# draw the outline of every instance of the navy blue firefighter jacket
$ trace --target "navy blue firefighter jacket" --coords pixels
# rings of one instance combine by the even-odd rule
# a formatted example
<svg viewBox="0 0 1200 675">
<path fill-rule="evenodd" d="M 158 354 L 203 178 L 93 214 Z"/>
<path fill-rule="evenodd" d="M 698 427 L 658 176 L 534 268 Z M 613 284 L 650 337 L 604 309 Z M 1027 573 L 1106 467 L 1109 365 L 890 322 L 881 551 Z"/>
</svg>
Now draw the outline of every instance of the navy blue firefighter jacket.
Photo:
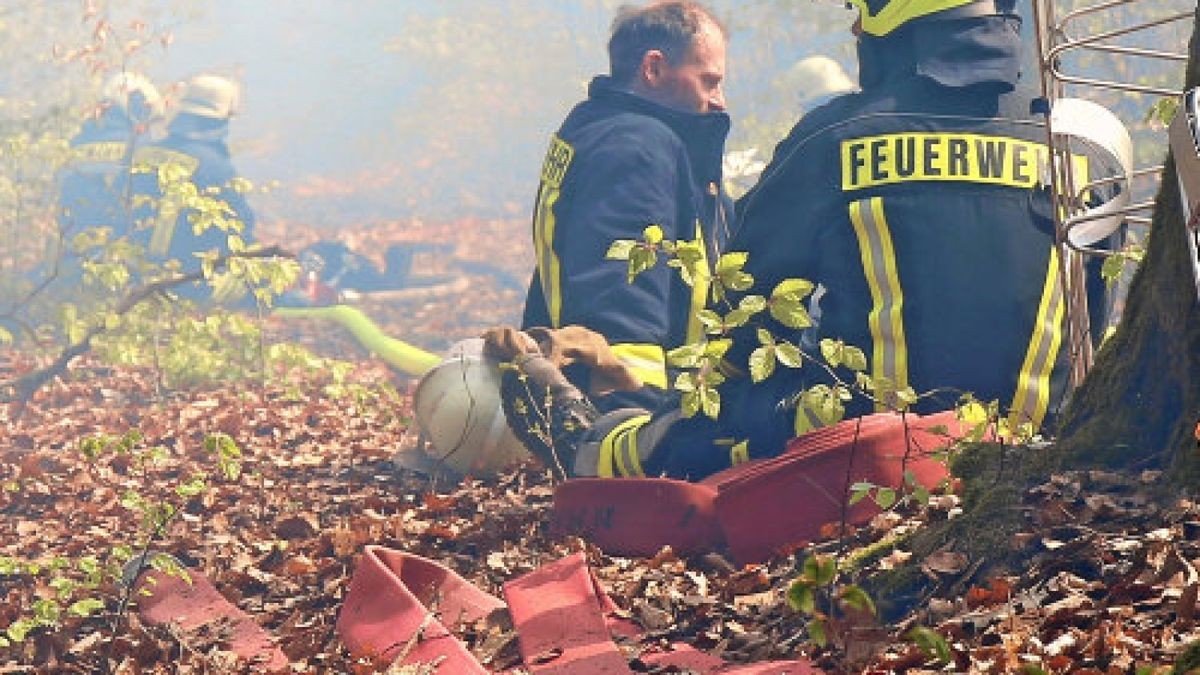
<svg viewBox="0 0 1200 675">
<path fill-rule="evenodd" d="M 701 328 L 692 317 L 705 301 L 707 284 L 703 278 L 691 287 L 662 262 L 628 284 L 626 262 L 604 259 L 611 244 L 618 239 L 640 240 L 646 226 L 660 225 L 667 240 L 703 240 L 708 264 L 714 263 L 728 236 L 732 205 L 721 186 L 723 147 L 731 123 L 725 112 L 691 113 L 669 109 L 616 87 L 607 76 L 592 80 L 588 99 L 576 106 L 552 138 L 541 175 L 533 219 L 533 237 L 537 264 L 526 300 L 522 328 L 582 325 L 605 336 L 617 355 L 646 385 L 637 392 L 620 392 L 595 399 L 601 411 L 632 406 L 655 409 L 671 390 L 665 352 L 699 336 Z M 567 370 L 568 377 L 587 391 L 586 372 Z"/>
<path fill-rule="evenodd" d="M 948 409 L 967 391 L 983 401 L 995 400 L 1019 422 L 1038 427 L 1063 403 L 1069 360 L 1064 319 L 1065 305 L 1052 217 L 1045 115 L 1036 112 L 1035 95 L 1015 88 L 1016 71 L 1003 56 L 1015 56 L 1015 34 L 1005 18 L 962 24 L 962 32 L 914 41 L 916 53 L 888 54 L 863 66 L 894 70 L 859 92 L 841 96 L 804 117 L 776 149 L 758 184 L 738 203 L 739 225 L 728 250 L 749 252 L 745 270 L 756 278 L 752 292 L 766 296 L 784 279 L 802 278 L 824 287 L 817 336 L 863 348 L 870 373 L 897 388 L 936 393 L 915 406 L 918 413 Z M 814 426 L 816 421 L 790 398 L 802 388 L 827 381 L 822 370 L 810 365 L 798 371 L 779 366 L 775 375 L 758 384 L 736 377 L 725 384 L 720 424 L 694 418 L 678 425 L 647 470 L 696 479 L 751 457 L 780 453 L 787 439 Z M 1077 170 L 1095 178 L 1115 171 L 1090 149 L 1079 146 L 1072 160 Z M 752 328 L 736 332 L 729 359 L 744 368 L 750 353 L 762 345 Z M 739 459 L 710 440 L 723 435 L 751 441 Z M 767 327 L 778 338 L 800 343 L 801 334 L 763 313 Z M 846 405 L 849 416 L 872 412 L 877 406 L 860 399 Z"/>
</svg>

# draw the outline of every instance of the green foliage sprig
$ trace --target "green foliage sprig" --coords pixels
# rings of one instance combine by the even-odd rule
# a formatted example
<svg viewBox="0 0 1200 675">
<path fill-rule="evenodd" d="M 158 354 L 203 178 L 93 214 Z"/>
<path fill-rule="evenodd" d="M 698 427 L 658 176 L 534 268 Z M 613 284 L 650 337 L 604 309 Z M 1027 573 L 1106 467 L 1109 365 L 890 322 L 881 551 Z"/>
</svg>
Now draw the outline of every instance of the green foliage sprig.
<svg viewBox="0 0 1200 675">
<path fill-rule="evenodd" d="M 136 428 L 120 435 L 100 434 L 81 438 L 75 450 L 86 460 L 94 484 L 104 484 L 109 474 L 100 470 L 101 466 L 123 458 L 141 485 L 134 487 L 110 486 L 121 490 L 119 504 L 135 517 L 136 528 L 114 543 L 103 556 L 85 555 L 75 558 L 57 557 L 47 561 L 26 561 L 11 557 L 0 557 L 0 576 L 23 577 L 40 580 L 51 593 L 36 600 L 0 633 L 0 648 L 24 641 L 30 633 L 41 628 L 56 628 L 69 619 L 87 619 L 109 610 L 109 638 L 117 636 L 129 604 L 134 601 L 133 590 L 142 571 L 152 569 L 187 580 L 187 572 L 173 556 L 152 551 L 153 547 L 164 539 L 169 528 L 182 513 L 184 503 L 199 497 L 211 489 L 214 481 L 238 481 L 242 475 L 242 450 L 230 436 L 220 433 L 205 437 L 204 448 L 213 457 L 215 474 L 198 473 L 181 477 L 165 490 L 157 489 L 158 478 L 153 469 L 171 461 L 171 452 L 160 446 L 146 447 L 142 434 Z"/>
</svg>

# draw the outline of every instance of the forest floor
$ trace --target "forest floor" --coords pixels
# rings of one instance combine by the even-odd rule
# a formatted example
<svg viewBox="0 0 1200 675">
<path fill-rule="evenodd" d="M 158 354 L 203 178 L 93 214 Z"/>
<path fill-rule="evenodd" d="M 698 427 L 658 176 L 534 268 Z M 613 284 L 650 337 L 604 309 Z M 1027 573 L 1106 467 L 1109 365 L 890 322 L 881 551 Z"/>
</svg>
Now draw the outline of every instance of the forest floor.
<svg viewBox="0 0 1200 675">
<path fill-rule="evenodd" d="M 667 550 L 646 559 L 609 556 L 582 539 L 551 534 L 549 514 L 554 486 L 543 469 L 529 464 L 497 477 L 446 482 L 397 468 L 396 453 L 414 451 L 418 440 L 410 426 L 412 383 L 370 358 L 341 332 L 303 323 L 271 326 L 274 333 L 356 362 L 357 396 L 332 394 L 319 373 L 290 381 L 160 393 L 151 371 L 111 367 L 83 358 L 63 378 L 41 390 L 19 420 L 12 405 L 0 410 L 0 629 L 45 610 L 44 598 L 96 599 L 90 617 L 60 616 L 0 650 L 0 673 L 197 673 L 254 671 L 251 665 L 229 665 L 219 635 L 200 641 L 142 623 L 133 611 L 120 613 L 122 588 L 107 577 L 94 589 L 65 587 L 53 577 L 84 578 L 80 560 L 111 561 L 123 548 L 163 550 L 213 580 L 218 590 L 272 634 L 298 673 L 364 673 L 376 667 L 352 658 L 334 626 L 363 546 L 374 544 L 418 554 L 440 562 L 497 596 L 503 583 L 573 553 L 582 551 L 603 588 L 643 632 L 618 640 L 634 671 L 655 672 L 638 659 L 640 652 L 665 643 L 685 643 L 735 663 L 806 657 L 826 672 L 1163 673 L 1200 633 L 1195 617 L 1200 583 L 1200 505 L 1189 501 L 1154 502 L 1157 474 L 1064 473 L 1027 490 L 1022 508 L 1025 527 L 1011 542 L 1019 564 L 995 571 L 948 548 L 919 561 L 905 551 L 903 535 L 930 520 L 952 518 L 962 509 L 953 495 L 934 499 L 929 507 L 884 514 L 862 528 L 827 527 L 830 537 L 758 565 L 737 567 L 722 550 L 685 558 Z M 812 552 L 844 557 L 872 546 L 875 553 L 864 567 L 846 576 L 855 581 L 906 564 L 920 566 L 931 590 L 891 624 L 837 621 L 825 647 L 811 641 L 806 616 L 788 607 L 787 590 Z M 407 338 L 413 324 L 441 321 L 416 342 L 438 349 L 491 323 L 513 320 L 521 293 L 482 285 L 465 307 L 461 298 L 374 311 L 390 333 Z M 470 649 L 494 670 L 520 669 L 512 633 L 467 640 Z M 240 476 L 222 473 L 205 439 L 224 433 L 240 448 Z M 179 513 L 152 543 L 137 514 L 149 504 L 178 504 Z M 0 352 L 0 378 L 25 372 L 41 363 L 31 354 Z M 128 452 L 101 451 L 84 439 L 139 431 Z M 176 489 L 200 473 L 209 478 L 200 490 L 181 496 Z M 943 639 L 913 639 L 915 627 L 929 627 Z"/>
</svg>

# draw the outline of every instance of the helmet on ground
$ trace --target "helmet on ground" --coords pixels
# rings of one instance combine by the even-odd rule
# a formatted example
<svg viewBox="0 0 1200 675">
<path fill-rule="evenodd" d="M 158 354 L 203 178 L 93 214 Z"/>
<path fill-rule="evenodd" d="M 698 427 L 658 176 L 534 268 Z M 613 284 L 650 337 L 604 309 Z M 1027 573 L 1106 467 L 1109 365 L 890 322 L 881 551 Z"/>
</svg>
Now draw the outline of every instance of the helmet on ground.
<svg viewBox="0 0 1200 675">
<path fill-rule="evenodd" d="M 904 25 L 917 20 L 932 19 L 943 20 L 1012 13 L 1016 0 L 848 0 L 848 5 L 857 8 L 860 12 L 860 22 L 863 33 L 878 37 L 883 37 Z"/>
<path fill-rule="evenodd" d="M 237 112 L 239 103 L 239 89 L 237 83 L 230 79 L 219 75 L 209 74 L 202 74 L 192 77 L 186 84 L 178 106 L 179 112 L 214 119 L 228 119 Z"/>
<path fill-rule="evenodd" d="M 417 424 L 432 446 L 428 453 L 460 474 L 479 476 L 492 475 L 530 456 L 524 447 L 510 431 L 501 406 L 500 389 L 501 376 L 498 363 L 483 356 L 483 339 L 471 339 L 455 344 L 444 361 L 430 370 L 421 378 L 414 395 L 414 407 Z"/>
<path fill-rule="evenodd" d="M 161 116 L 163 109 L 163 100 L 156 87 L 146 78 L 139 74 L 126 71 L 121 71 L 111 76 L 105 83 L 102 90 L 102 99 L 121 111 L 132 120 L 142 122 Z"/>
</svg>

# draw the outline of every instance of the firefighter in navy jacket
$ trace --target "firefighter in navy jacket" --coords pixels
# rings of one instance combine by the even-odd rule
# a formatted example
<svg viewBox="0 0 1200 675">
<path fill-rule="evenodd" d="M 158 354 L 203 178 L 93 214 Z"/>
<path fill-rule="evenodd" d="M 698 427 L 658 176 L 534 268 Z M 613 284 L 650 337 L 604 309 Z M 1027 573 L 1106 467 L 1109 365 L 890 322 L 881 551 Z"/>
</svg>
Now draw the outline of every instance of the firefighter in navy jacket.
<svg viewBox="0 0 1200 675">
<path fill-rule="evenodd" d="M 687 286 L 674 271 L 660 265 L 627 284 L 625 262 L 604 259 L 609 246 L 617 239 L 640 239 L 646 226 L 659 225 L 668 240 L 702 240 L 709 260 L 724 246 L 732 206 L 720 185 L 724 141 L 730 126 L 721 89 L 725 47 L 724 28 L 701 6 L 688 2 L 666 2 L 624 11 L 616 20 L 609 48 L 613 76 L 596 77 L 589 86 L 589 98 L 574 108 L 552 140 L 543 167 L 534 213 L 533 233 L 537 264 L 525 306 L 522 327 L 581 325 L 604 335 L 618 356 L 646 386 L 635 392 L 618 392 L 595 400 L 601 411 L 632 405 L 654 408 L 671 387 L 664 353 L 700 333 L 688 320 L 704 302 L 705 283 Z M 586 391 L 585 372 L 567 372 Z"/>
<path fill-rule="evenodd" d="M 238 88 L 233 81 L 218 75 L 198 75 L 189 80 L 179 104 L 179 113 L 169 122 L 166 138 L 140 149 L 134 157 L 140 173 L 135 178 L 135 186 L 139 194 L 152 197 L 156 212 L 150 216 L 142 214 L 138 239 L 145 247 L 150 258 L 156 260 L 177 259 L 187 271 L 199 267 L 194 254 L 214 249 L 228 254 L 227 238 L 234 230 L 247 242 L 252 241 L 255 217 L 247 201 L 235 184 L 238 175 L 232 163 L 227 143 L 229 121 L 237 110 Z M 228 231 L 214 224 L 195 235 L 191 219 L 194 212 L 161 193 L 158 172 L 164 165 L 172 165 L 182 171 L 200 194 L 217 196 L 223 203 L 219 215 L 220 220 L 238 222 Z"/>
<path fill-rule="evenodd" d="M 758 185 L 739 202 L 739 224 L 728 250 L 749 252 L 745 270 L 756 278 L 753 293 L 767 295 L 783 279 L 803 278 L 824 286 L 817 334 L 863 348 L 872 375 L 898 388 L 943 392 L 917 404 L 917 411 L 947 409 L 966 391 L 984 400 L 998 399 L 1015 421 L 1038 427 L 1064 396 L 1067 361 L 1064 334 L 1064 305 L 1051 209 L 1044 115 L 1036 114 L 1033 96 L 1018 91 L 1019 18 L 993 0 L 854 0 L 861 10 L 859 44 L 861 92 L 839 97 L 805 117 L 779 146 Z M 813 417 L 791 400 L 801 388 L 821 381 L 822 370 L 810 367 L 799 371 L 780 368 L 762 384 L 732 377 L 722 388 L 721 420 L 664 414 L 632 431 L 602 416 L 584 438 L 571 462 L 577 475 L 661 475 L 695 480 L 753 457 L 778 454 L 788 439 L 813 427 Z M 753 328 L 735 334 L 729 360 L 742 366 L 759 342 Z M 1098 175 L 1106 170 L 1084 156 L 1074 158 L 1076 169 Z M 775 337 L 798 342 L 800 336 L 767 318 Z M 849 416 L 873 411 L 874 405 L 848 404 Z M 718 439 L 749 439 L 748 446 Z"/>
</svg>

